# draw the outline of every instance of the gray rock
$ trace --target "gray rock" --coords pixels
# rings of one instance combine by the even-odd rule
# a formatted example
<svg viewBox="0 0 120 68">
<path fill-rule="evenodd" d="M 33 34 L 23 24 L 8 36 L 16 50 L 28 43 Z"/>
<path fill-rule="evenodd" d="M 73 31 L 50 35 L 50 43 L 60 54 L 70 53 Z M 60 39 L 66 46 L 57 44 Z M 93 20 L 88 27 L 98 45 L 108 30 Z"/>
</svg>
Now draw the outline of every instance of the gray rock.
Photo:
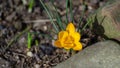
<svg viewBox="0 0 120 68">
<path fill-rule="evenodd" d="M 112 41 L 105 41 L 103 42 L 99 42 L 88 47 L 81 51 L 77 54 L 73 56 L 64 62 L 61 63 L 56 66 L 55 68 L 120 68 L 120 46 L 119 44 Z"/>
<path fill-rule="evenodd" d="M 93 27 L 93 32 L 97 34 L 102 36 L 105 35 L 106 37 L 115 39 L 120 41 L 120 9 L 119 11 L 120 5 L 120 0 L 109 0 L 106 4 L 97 11 L 98 12 L 94 14 L 96 15 L 92 14 L 91 16 L 95 17 L 91 19 L 95 20 L 94 21 L 93 25 L 92 23 Z"/>
</svg>

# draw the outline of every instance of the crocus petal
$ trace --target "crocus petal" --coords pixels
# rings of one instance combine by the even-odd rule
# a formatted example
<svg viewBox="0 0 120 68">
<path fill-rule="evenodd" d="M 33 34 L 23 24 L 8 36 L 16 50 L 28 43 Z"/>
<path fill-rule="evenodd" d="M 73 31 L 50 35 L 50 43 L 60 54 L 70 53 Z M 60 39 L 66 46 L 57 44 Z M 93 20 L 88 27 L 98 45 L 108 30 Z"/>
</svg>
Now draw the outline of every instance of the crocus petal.
<svg viewBox="0 0 120 68">
<path fill-rule="evenodd" d="M 75 47 L 73 47 L 73 50 L 81 50 L 82 48 L 82 44 L 80 42 L 76 42 L 78 43 L 75 43 Z"/>
<path fill-rule="evenodd" d="M 71 23 L 70 22 L 66 28 L 66 32 L 67 31 L 70 33 L 74 33 L 75 32 L 75 28 L 73 24 Z"/>
<path fill-rule="evenodd" d="M 64 47 L 69 48 L 75 47 L 74 46 L 74 44 L 72 43 L 70 44 L 64 44 Z"/>
<path fill-rule="evenodd" d="M 54 43 L 55 46 L 61 48 L 62 48 L 62 43 L 58 40 L 57 39 Z"/>
<path fill-rule="evenodd" d="M 71 36 L 67 36 L 65 39 L 64 43 L 67 44 L 72 44 L 74 40 L 74 39 L 71 38 Z"/>
<path fill-rule="evenodd" d="M 67 49 L 68 50 L 72 48 L 68 47 L 64 47 L 64 49 Z"/>
<path fill-rule="evenodd" d="M 75 33 L 71 34 L 71 36 L 74 40 L 74 42 L 78 42 L 79 41 L 81 37 L 79 33 L 77 32 L 73 32 Z"/>
<path fill-rule="evenodd" d="M 73 47 L 70 47 L 74 45 L 71 44 L 63 47 L 66 49 L 71 49 Z"/>
<path fill-rule="evenodd" d="M 64 39 L 68 36 L 68 32 L 66 31 L 63 31 L 59 32 L 59 36 L 58 34 L 59 38 L 58 36 L 59 39 Z"/>
</svg>

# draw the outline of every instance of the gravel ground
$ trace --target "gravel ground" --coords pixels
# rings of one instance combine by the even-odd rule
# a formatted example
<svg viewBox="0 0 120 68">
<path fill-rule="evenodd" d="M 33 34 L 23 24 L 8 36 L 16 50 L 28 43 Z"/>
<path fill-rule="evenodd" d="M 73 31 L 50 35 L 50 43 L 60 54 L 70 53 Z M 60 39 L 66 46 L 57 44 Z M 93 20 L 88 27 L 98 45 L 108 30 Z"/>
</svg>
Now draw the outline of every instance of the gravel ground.
<svg viewBox="0 0 120 68">
<path fill-rule="evenodd" d="M 24 4 L 22 0 L 0 0 L 0 61 L 0 68 L 51 68 L 61 62 L 66 60 L 67 59 L 72 56 L 72 54 L 66 50 L 57 48 L 52 44 L 54 40 L 50 38 L 53 37 L 58 37 L 52 33 L 51 30 L 51 29 L 53 30 L 52 24 L 51 24 L 47 15 L 45 11 L 41 5 L 39 1 L 40 0 L 35 0 L 35 5 L 34 3 L 32 12 L 28 12 L 28 0 L 23 0 L 26 1 Z M 82 22 L 80 25 L 81 29 L 83 27 L 86 22 L 86 18 L 97 9 L 101 6 L 105 4 L 107 0 L 73 0 L 73 9 L 74 19 L 74 23 L 77 28 L 78 25 L 80 16 L 81 16 L 84 9 L 82 8 L 86 7 L 85 11 L 85 15 L 83 17 Z M 83 44 L 84 48 L 94 43 L 102 40 L 101 36 L 95 35 L 93 31 L 88 27 L 83 31 L 81 41 Z M 66 11 L 65 8 L 65 0 L 54 0 L 54 2 L 55 6 L 59 9 L 57 9 L 61 16 L 63 21 L 65 20 Z M 32 46 L 29 51 L 27 47 L 27 33 L 29 32 L 33 33 L 32 36 L 33 40 L 32 41 Z M 50 3 L 49 0 L 44 0 L 45 3 L 50 6 L 52 4 L 48 4 Z M 35 41 L 36 39 L 38 42 L 38 44 L 36 46 Z M 86 6 L 83 5 L 83 1 L 86 5 Z M 12 42 L 10 41 L 15 40 Z"/>
</svg>

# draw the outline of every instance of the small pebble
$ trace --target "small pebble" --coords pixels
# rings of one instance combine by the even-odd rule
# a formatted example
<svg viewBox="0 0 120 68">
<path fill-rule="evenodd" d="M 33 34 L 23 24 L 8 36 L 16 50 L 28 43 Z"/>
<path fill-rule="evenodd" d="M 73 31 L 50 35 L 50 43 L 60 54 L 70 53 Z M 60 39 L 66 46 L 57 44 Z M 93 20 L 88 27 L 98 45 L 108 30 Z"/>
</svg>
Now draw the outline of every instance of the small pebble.
<svg viewBox="0 0 120 68">
<path fill-rule="evenodd" d="M 33 53 L 30 51 L 28 51 L 27 54 L 27 56 L 32 57 L 33 57 Z"/>
<path fill-rule="evenodd" d="M 45 32 L 47 30 L 47 26 L 43 26 Z"/>
<path fill-rule="evenodd" d="M 35 68 L 40 68 L 40 65 L 39 64 L 35 64 Z"/>
</svg>

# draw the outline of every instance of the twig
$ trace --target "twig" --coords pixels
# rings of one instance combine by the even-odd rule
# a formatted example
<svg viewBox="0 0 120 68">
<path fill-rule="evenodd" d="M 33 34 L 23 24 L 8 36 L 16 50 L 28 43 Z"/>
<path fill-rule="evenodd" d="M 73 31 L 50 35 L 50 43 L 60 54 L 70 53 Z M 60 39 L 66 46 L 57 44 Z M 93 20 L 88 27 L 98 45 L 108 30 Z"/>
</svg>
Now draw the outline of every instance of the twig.
<svg viewBox="0 0 120 68">
<path fill-rule="evenodd" d="M 23 21 L 26 23 L 39 23 L 46 22 L 50 22 L 52 20 L 46 19 L 42 20 L 41 18 L 41 20 L 37 20 L 27 21 Z M 53 19 L 53 21 L 56 21 L 56 19 Z"/>
</svg>

